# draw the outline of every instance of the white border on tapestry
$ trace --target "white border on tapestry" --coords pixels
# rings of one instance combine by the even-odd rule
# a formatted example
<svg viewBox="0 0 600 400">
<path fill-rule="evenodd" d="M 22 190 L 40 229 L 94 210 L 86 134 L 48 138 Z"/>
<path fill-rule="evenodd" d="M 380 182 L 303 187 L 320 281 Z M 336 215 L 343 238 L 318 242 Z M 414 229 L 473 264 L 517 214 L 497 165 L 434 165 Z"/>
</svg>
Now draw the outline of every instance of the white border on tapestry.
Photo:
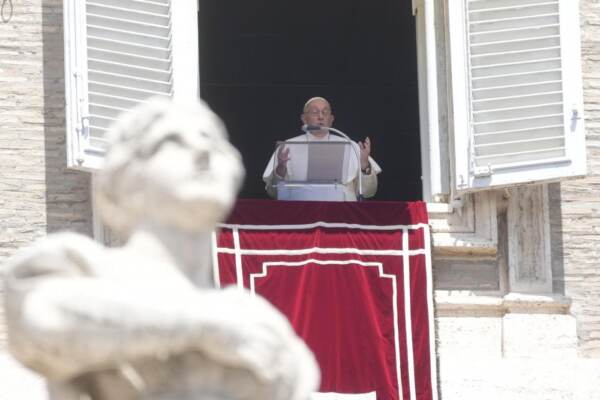
<svg viewBox="0 0 600 400">
<path fill-rule="evenodd" d="M 293 230 L 310 229 L 319 227 L 330 228 L 343 228 L 365 230 L 376 230 L 380 231 L 409 229 L 410 230 L 417 230 L 421 228 L 429 228 L 429 224 L 422 223 L 407 225 L 367 225 L 343 223 L 331 223 L 319 221 L 314 223 L 304 224 L 262 225 L 240 224 L 229 224 L 223 223 L 218 225 L 219 228 L 231 229 L 254 230 Z"/>
<path fill-rule="evenodd" d="M 347 254 L 349 253 L 359 255 L 404 256 L 405 252 L 401 250 L 368 250 L 352 248 L 322 248 L 318 247 L 287 250 L 248 249 L 217 247 L 218 253 L 242 255 L 304 255 L 313 253 L 322 254 Z M 426 251 L 424 248 L 419 250 L 410 250 L 407 252 L 408 256 L 426 255 Z"/>
<path fill-rule="evenodd" d="M 437 375 L 436 349 L 434 325 L 433 290 L 432 264 L 431 253 L 431 231 L 428 229 L 424 229 L 424 241 L 426 256 L 425 255 L 426 271 L 427 301 L 429 316 L 429 343 L 430 359 L 432 400 L 438 400 L 438 389 L 437 384 L 438 380 Z"/>
<path fill-rule="evenodd" d="M 211 234 L 211 241 L 212 245 L 211 252 L 212 263 L 213 277 L 214 283 L 216 288 L 221 288 L 220 279 L 220 272 L 218 266 L 218 252 L 219 254 L 217 239 L 217 230 L 214 230 Z"/>
<path fill-rule="evenodd" d="M 232 230 L 233 238 L 235 259 L 236 273 L 236 281 L 238 289 L 244 289 L 243 279 L 242 258 L 240 242 L 239 235 L 239 231 L 237 227 Z"/>
<path fill-rule="evenodd" d="M 402 233 L 403 264 L 404 301 L 405 321 L 407 346 L 411 351 L 408 352 L 407 357 L 409 377 L 409 385 L 411 397 L 411 400 L 415 400 L 415 391 L 416 393 L 414 370 L 414 349 L 412 337 L 412 312 L 410 282 L 409 234 L 407 228 L 403 228 Z"/>
</svg>

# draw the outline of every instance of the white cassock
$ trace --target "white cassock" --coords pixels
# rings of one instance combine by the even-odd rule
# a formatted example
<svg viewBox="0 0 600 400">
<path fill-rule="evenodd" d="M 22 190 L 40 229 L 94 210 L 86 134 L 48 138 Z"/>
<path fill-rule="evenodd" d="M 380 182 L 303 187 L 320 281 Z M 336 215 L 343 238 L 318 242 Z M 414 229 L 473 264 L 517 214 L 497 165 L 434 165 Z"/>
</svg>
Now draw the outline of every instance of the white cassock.
<svg viewBox="0 0 600 400">
<path fill-rule="evenodd" d="M 278 182 L 283 180 L 290 181 L 306 181 L 308 173 L 308 146 L 291 144 L 286 146 L 289 150 L 289 159 L 287 163 L 287 173 L 285 177 L 281 177 L 277 176 L 274 170 L 276 163 L 276 152 L 273 153 L 263 174 L 263 179 L 266 184 L 266 192 L 273 198 L 277 198 L 277 186 Z M 344 201 L 356 201 L 359 189 L 357 179 L 357 175 L 360 170 L 360 163 L 359 161 L 360 149 L 357 143 L 352 140 L 352 146 L 345 146 L 344 163 L 345 167 L 343 173 L 342 180 L 344 188 Z M 362 193 L 363 197 L 372 197 L 375 193 L 377 189 L 377 176 L 381 171 L 380 166 L 369 156 L 371 170 L 370 174 L 365 174 L 361 172 L 362 180 Z M 328 134 L 321 138 L 317 137 L 310 133 L 306 133 L 287 140 L 285 142 L 331 141 L 340 142 L 347 142 L 346 139 L 336 135 Z"/>
</svg>

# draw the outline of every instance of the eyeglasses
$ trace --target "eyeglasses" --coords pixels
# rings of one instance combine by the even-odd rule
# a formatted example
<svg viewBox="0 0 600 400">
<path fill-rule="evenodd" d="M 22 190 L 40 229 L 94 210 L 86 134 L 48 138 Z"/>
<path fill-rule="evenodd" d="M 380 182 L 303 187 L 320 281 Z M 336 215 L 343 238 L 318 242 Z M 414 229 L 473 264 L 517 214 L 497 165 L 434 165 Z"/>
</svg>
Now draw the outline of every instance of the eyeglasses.
<svg viewBox="0 0 600 400">
<path fill-rule="evenodd" d="M 326 110 L 328 109 L 322 110 L 318 110 L 312 109 L 306 111 L 306 114 L 313 116 L 317 116 L 322 115 L 325 117 L 327 117 L 331 115 L 331 110 Z"/>
</svg>

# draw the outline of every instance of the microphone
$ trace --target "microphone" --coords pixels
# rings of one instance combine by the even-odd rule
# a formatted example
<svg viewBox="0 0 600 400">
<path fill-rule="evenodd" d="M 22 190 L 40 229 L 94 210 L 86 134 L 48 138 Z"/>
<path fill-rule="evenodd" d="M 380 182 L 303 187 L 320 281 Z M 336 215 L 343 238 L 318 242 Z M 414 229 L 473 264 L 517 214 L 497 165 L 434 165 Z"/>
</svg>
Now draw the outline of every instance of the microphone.
<svg viewBox="0 0 600 400">
<path fill-rule="evenodd" d="M 324 130 L 329 130 L 330 128 L 323 126 L 314 125 L 310 125 L 304 124 L 301 129 L 305 132 L 315 131 Z"/>
</svg>

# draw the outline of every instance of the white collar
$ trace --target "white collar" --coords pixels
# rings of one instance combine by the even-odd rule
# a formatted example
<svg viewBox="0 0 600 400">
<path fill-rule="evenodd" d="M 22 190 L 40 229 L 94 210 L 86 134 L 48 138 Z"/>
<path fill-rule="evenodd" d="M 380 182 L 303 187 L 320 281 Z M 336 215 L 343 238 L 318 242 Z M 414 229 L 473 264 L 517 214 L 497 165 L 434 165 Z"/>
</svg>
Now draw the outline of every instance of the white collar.
<svg viewBox="0 0 600 400">
<path fill-rule="evenodd" d="M 330 134 L 329 132 L 325 135 L 323 137 L 319 137 L 309 132 L 307 132 L 306 135 L 307 141 L 329 141 L 330 139 Z"/>
</svg>

